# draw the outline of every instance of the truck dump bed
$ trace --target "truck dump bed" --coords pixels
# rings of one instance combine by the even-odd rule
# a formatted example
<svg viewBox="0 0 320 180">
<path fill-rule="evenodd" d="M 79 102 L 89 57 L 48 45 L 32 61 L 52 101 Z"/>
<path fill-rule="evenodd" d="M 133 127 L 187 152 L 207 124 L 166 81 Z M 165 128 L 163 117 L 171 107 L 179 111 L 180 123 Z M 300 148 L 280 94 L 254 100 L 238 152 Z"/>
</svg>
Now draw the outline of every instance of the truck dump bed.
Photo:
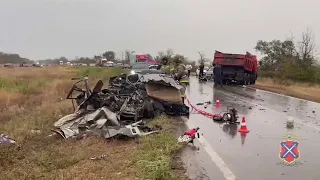
<svg viewBox="0 0 320 180">
<path fill-rule="evenodd" d="M 258 66 L 257 61 L 257 57 L 253 55 L 248 52 L 245 53 L 247 54 L 238 54 L 224 53 L 217 51 L 215 51 L 213 62 L 213 64 L 217 64 L 221 65 L 222 73 L 222 82 L 225 84 L 232 83 L 236 83 L 240 85 L 255 84 L 257 77 Z"/>
<path fill-rule="evenodd" d="M 257 61 L 256 56 L 252 55 L 248 52 L 245 53 L 247 54 L 236 54 L 224 53 L 217 51 L 216 51 L 214 55 L 214 58 L 213 63 L 215 64 L 219 64 L 225 66 L 236 66 L 243 67 L 246 71 L 255 72 L 257 71 Z"/>
</svg>

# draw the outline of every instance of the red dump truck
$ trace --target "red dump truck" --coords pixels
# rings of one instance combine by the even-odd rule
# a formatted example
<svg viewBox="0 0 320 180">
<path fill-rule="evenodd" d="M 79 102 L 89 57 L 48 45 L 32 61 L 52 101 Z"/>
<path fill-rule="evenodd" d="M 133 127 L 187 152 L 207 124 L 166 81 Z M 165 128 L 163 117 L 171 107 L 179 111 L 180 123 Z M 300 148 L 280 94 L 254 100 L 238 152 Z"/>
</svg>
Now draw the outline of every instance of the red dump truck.
<svg viewBox="0 0 320 180">
<path fill-rule="evenodd" d="M 244 85 L 255 84 L 257 78 L 258 66 L 257 57 L 253 55 L 252 55 L 248 52 L 245 53 L 247 54 L 233 54 L 218 52 L 220 51 L 215 51 L 214 57 L 213 64 L 217 64 L 221 65 L 223 74 L 222 76 L 222 80 L 224 84 L 228 84 L 235 83 L 240 85 Z"/>
</svg>

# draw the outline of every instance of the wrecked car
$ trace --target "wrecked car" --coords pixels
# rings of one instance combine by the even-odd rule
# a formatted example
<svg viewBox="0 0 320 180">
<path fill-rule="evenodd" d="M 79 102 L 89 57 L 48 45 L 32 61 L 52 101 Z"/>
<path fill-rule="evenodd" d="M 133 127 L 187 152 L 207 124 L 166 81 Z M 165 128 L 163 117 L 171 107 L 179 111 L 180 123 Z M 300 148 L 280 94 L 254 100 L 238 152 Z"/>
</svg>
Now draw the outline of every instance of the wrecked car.
<svg viewBox="0 0 320 180">
<path fill-rule="evenodd" d="M 104 84 L 100 79 L 91 91 L 88 86 L 88 75 L 81 78 L 74 78 L 71 80 L 79 80 L 73 86 L 67 96 L 67 99 L 71 99 L 75 112 L 60 119 L 54 124 L 55 132 L 59 134 L 64 138 L 69 138 L 76 137 L 84 133 L 90 132 L 105 138 L 109 138 L 121 136 L 134 137 L 150 134 L 158 132 L 159 128 L 151 128 L 146 125 L 146 122 L 163 113 L 173 116 L 189 116 L 189 107 L 182 103 L 179 89 L 182 88 L 172 77 L 161 74 L 150 74 L 138 74 L 130 75 L 122 74 L 109 79 L 108 88 L 103 89 Z"/>
</svg>

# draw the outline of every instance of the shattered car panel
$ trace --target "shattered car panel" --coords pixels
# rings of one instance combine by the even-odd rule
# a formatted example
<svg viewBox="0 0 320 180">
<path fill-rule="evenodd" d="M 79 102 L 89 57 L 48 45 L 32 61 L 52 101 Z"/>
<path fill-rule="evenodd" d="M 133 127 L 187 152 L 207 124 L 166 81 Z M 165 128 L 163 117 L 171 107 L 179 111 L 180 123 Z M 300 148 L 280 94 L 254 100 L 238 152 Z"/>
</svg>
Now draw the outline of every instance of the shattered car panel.
<svg viewBox="0 0 320 180">
<path fill-rule="evenodd" d="M 168 75 L 162 74 L 146 74 L 144 75 L 139 75 L 140 77 L 140 82 L 145 83 L 152 83 L 161 84 L 173 87 L 179 90 L 183 88 L 175 79 Z"/>
</svg>

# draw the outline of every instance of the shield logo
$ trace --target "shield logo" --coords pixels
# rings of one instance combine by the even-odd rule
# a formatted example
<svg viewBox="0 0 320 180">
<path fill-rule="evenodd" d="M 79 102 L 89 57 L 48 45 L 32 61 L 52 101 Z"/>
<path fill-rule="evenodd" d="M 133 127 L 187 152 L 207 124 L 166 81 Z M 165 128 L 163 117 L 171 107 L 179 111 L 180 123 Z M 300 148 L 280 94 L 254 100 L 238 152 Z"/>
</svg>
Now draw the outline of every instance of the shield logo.
<svg viewBox="0 0 320 180">
<path fill-rule="evenodd" d="M 287 163 L 291 163 L 298 159 L 299 159 L 300 155 L 299 148 L 299 142 L 292 140 L 287 140 L 280 143 L 280 154 L 279 152 L 280 159 L 281 159 Z"/>
</svg>

